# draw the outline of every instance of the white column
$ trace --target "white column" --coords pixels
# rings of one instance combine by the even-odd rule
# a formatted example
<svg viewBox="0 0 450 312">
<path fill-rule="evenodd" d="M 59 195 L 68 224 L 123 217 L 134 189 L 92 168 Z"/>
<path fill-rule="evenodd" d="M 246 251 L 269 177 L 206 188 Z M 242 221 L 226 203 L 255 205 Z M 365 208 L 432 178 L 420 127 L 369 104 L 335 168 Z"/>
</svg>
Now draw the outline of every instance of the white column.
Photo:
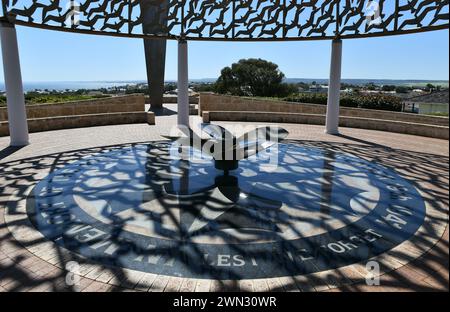
<svg viewBox="0 0 450 312">
<path fill-rule="evenodd" d="M 341 76 L 342 58 L 342 40 L 338 39 L 332 41 L 332 46 L 331 65 L 330 72 L 329 89 L 328 96 L 327 113 L 326 120 L 326 133 L 329 134 L 335 135 L 339 134 L 339 125 L 340 103 Z"/>
<path fill-rule="evenodd" d="M 186 40 L 181 39 L 178 43 L 178 126 L 189 126 L 189 94 L 188 61 L 188 44 Z"/>
<path fill-rule="evenodd" d="M 28 126 L 26 114 L 25 103 L 22 80 L 16 30 L 13 24 L 1 21 L 0 24 L 0 33 L 3 61 L 5 82 L 7 101 L 8 118 L 10 134 L 11 146 L 24 146 L 29 144 Z"/>
</svg>

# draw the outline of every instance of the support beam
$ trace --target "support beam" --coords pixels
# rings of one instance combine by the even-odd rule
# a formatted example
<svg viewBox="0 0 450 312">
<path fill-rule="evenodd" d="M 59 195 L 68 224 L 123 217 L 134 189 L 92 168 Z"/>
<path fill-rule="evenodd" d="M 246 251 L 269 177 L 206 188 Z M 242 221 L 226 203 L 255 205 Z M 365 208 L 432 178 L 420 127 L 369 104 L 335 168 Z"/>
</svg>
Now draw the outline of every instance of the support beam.
<svg viewBox="0 0 450 312">
<path fill-rule="evenodd" d="M 165 80 L 165 72 L 166 52 L 167 40 L 163 39 L 144 39 L 144 45 L 146 62 L 147 74 L 149 89 L 151 108 L 154 109 L 158 109 L 163 107 L 164 86 Z"/>
<path fill-rule="evenodd" d="M 188 44 L 186 40 L 180 39 L 178 43 L 178 126 L 189 126 L 189 92 L 188 63 Z"/>
<path fill-rule="evenodd" d="M 25 102 L 22 79 L 16 30 L 14 25 L 5 21 L 0 21 L 0 33 L 6 91 L 9 128 L 10 134 L 11 146 L 24 146 L 29 144 L 29 139 L 28 126 L 26 114 Z"/>
<path fill-rule="evenodd" d="M 326 133 L 328 134 L 335 135 L 339 134 L 339 125 L 340 103 L 341 76 L 342 60 L 342 40 L 338 39 L 334 39 L 332 43 L 332 52 L 331 59 L 330 78 L 329 83 L 328 102 L 327 106 L 326 127 Z"/>
<path fill-rule="evenodd" d="M 167 40 L 163 39 L 144 39 L 144 45 L 147 73 L 147 79 L 149 87 L 150 101 L 152 109 L 158 109 L 163 107 L 163 102 L 165 75 L 166 52 L 167 44 Z M 142 26 L 144 34 L 157 34 L 163 36 L 167 36 L 168 34 L 167 26 L 168 22 L 169 2 L 168 0 L 141 0 L 139 2 L 143 18 Z"/>
</svg>

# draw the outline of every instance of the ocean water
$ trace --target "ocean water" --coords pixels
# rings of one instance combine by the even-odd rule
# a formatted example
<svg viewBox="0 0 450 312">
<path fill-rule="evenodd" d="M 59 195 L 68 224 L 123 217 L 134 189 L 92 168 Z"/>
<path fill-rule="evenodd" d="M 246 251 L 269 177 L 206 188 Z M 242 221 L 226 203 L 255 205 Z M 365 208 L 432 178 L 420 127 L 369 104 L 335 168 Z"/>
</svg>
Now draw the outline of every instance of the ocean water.
<svg viewBox="0 0 450 312">
<path fill-rule="evenodd" d="M 143 80 L 138 80 L 134 81 L 102 81 L 80 82 L 24 82 L 24 91 L 43 90 L 47 89 L 52 90 L 63 91 L 68 89 L 73 90 L 85 89 L 90 90 L 95 89 L 116 87 L 147 82 Z M 423 80 L 401 80 L 359 79 L 343 79 L 342 83 L 346 83 L 358 85 L 363 85 L 372 82 L 381 85 L 387 84 L 394 85 L 420 86 L 424 86 L 428 83 L 449 87 L 449 81 Z M 321 84 L 325 84 L 329 81 L 325 79 L 291 78 L 287 78 L 285 82 L 292 83 L 297 83 L 299 82 L 310 83 L 314 81 Z M 191 82 L 203 82 L 207 83 L 214 82 L 216 79 L 192 79 Z M 5 88 L 4 83 L 0 81 L 0 92 L 4 92 Z M 172 83 L 175 81 L 167 81 Z"/>
<path fill-rule="evenodd" d="M 96 81 L 92 82 L 24 82 L 24 91 L 43 90 L 47 89 L 52 90 L 63 91 L 68 89 L 70 90 L 89 89 L 95 89 L 115 87 L 135 84 L 139 83 L 143 83 L 145 81 L 117 81 L 113 82 L 101 81 Z M 4 91 L 5 87 L 3 82 L 0 82 L 0 91 Z"/>
</svg>

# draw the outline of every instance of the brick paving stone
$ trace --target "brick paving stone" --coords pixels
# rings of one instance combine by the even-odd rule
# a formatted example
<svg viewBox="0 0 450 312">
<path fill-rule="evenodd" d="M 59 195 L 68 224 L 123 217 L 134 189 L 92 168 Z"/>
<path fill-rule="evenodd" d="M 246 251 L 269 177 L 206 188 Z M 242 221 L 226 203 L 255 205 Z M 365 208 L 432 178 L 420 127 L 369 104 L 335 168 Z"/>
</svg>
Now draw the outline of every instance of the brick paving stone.
<svg viewBox="0 0 450 312">
<path fill-rule="evenodd" d="M 448 291 L 449 243 L 448 212 L 448 198 L 437 203 L 437 197 L 448 197 L 448 176 L 437 167 L 430 167 L 415 160 L 414 165 L 421 168 L 413 172 L 407 162 L 394 163 L 392 157 L 377 158 L 380 164 L 393 167 L 404 177 L 418 180 L 419 188 L 430 203 L 426 226 L 422 227 L 415 237 L 378 258 L 382 266 L 381 287 L 368 286 L 365 282 L 367 271 L 363 265 L 353 265 L 328 274 L 324 272 L 307 276 L 286 277 L 262 280 L 223 281 L 187 279 L 164 276 L 154 276 L 128 270 L 110 270 L 98 265 L 82 264 L 80 274 L 87 277 L 81 277 L 77 290 L 92 291 L 126 291 L 131 289 L 157 291 L 235 290 L 250 291 L 390 291 L 435 290 Z M 30 134 L 32 144 L 21 149 L 0 160 L 0 164 L 8 164 L 0 175 L 2 190 L 0 197 L 0 292 L 12 290 L 33 291 L 71 290 L 65 283 L 64 271 L 54 265 L 63 267 L 74 255 L 62 249 L 56 249 L 53 243 L 47 241 L 33 229 L 25 214 L 8 214 L 5 219 L 5 209 L 1 209 L 11 198 L 17 202 L 16 211 L 24 208 L 16 191 L 18 185 L 25 188 L 33 184 L 23 178 L 41 179 L 49 173 L 55 161 L 50 157 L 41 157 L 40 164 L 48 166 L 38 172 L 31 163 L 20 161 L 24 159 L 85 149 L 101 146 L 143 142 L 162 139 L 160 133 L 167 132 L 176 122 L 176 116 L 157 117 L 157 126 L 139 125 L 129 125 L 76 129 Z M 289 139 L 301 140 L 306 144 L 317 142 L 328 142 L 334 144 L 353 144 L 357 146 L 375 145 L 394 155 L 396 150 L 402 150 L 403 154 L 424 152 L 446 158 L 448 163 L 448 141 L 375 131 L 342 128 L 342 137 L 325 135 L 322 126 L 284 124 L 285 128 L 290 132 Z M 0 151 L 9 145 L 8 138 L 0 138 Z M 60 164 L 81 156 L 62 155 Z M 435 180 L 423 180 L 425 172 L 436 175 Z M 199 117 L 192 117 L 192 121 L 199 122 Z M 233 123 L 218 123 L 227 126 Z M 251 127 L 257 124 L 247 123 Z M 442 187 L 437 187 L 437 180 Z M 91 136 L 93 130 L 97 135 Z"/>
<path fill-rule="evenodd" d="M 431 276 L 430 276 L 423 280 L 423 281 L 430 285 L 432 287 L 436 290 L 443 291 L 449 291 L 448 279 L 447 278 L 447 283 L 442 283 L 442 281 L 437 280 L 435 277 Z"/>
<path fill-rule="evenodd" d="M 84 290 L 94 282 L 93 280 L 84 277 L 80 277 L 78 283 L 73 287 L 75 291 L 80 292 Z M 66 287 L 68 286 L 67 284 Z"/>
<path fill-rule="evenodd" d="M 213 280 L 211 281 L 210 290 L 212 292 L 219 292 L 222 288 L 222 281 L 218 280 Z"/>
<path fill-rule="evenodd" d="M 53 287 L 52 283 L 48 282 L 44 282 L 46 283 L 42 283 L 38 286 L 32 288 L 27 291 L 31 292 L 48 292 L 52 290 L 53 288 Z"/>
<path fill-rule="evenodd" d="M 272 279 L 267 279 L 267 282 L 269 289 L 270 292 L 279 292 L 283 291 L 283 286 L 280 281 L 279 278 L 270 278 Z"/>
<path fill-rule="evenodd" d="M 28 268 L 30 267 L 30 264 L 35 263 L 33 262 L 37 261 L 36 257 L 30 253 L 30 254 L 26 256 L 23 260 L 19 262 L 19 266 L 25 267 Z"/>
<path fill-rule="evenodd" d="M 316 291 L 321 292 L 332 288 L 336 286 L 337 283 L 334 279 L 327 275 L 321 275 L 320 273 L 316 273 L 314 274 L 306 275 L 308 281 L 311 285 Z"/>
<path fill-rule="evenodd" d="M 167 276 L 158 275 L 155 280 L 151 286 L 149 290 L 151 292 L 163 292 L 169 281 L 170 278 L 171 277 Z"/>
<path fill-rule="evenodd" d="M 209 292 L 211 284 L 211 280 L 198 280 L 196 287 L 195 292 Z"/>
<path fill-rule="evenodd" d="M 54 284 L 55 290 L 59 292 L 64 292 L 75 291 L 77 290 L 72 289 L 67 283 L 65 276 L 64 277 L 60 277 L 56 279 Z"/>
<path fill-rule="evenodd" d="M 36 275 L 48 278 L 51 278 L 53 274 L 54 274 L 61 271 L 60 269 L 48 264 L 47 265 L 36 271 L 35 272 Z"/>
<path fill-rule="evenodd" d="M 181 284 L 180 292 L 194 292 L 196 288 L 197 280 L 191 279 L 185 279 L 182 285 Z"/>
<path fill-rule="evenodd" d="M 296 281 L 294 277 L 281 277 L 280 280 L 284 288 L 284 291 L 289 292 L 300 292 L 301 290 L 297 285 Z"/>
<path fill-rule="evenodd" d="M 412 262 L 411 266 L 412 265 L 420 271 L 432 276 L 435 275 L 440 275 L 439 272 L 443 271 L 441 270 L 447 271 L 447 275 L 448 273 L 448 266 L 443 265 L 443 264 L 436 261 L 427 257 L 424 258 L 421 258 Z"/>
<path fill-rule="evenodd" d="M 410 292 L 428 290 L 429 288 L 424 281 L 418 280 L 411 280 L 404 276 L 401 276 L 395 272 L 384 275 L 380 277 L 380 287 L 390 288 L 390 291 Z M 406 288 L 405 285 L 410 285 Z"/>
<path fill-rule="evenodd" d="M 396 271 L 396 273 L 407 279 L 411 280 L 412 281 L 420 281 L 425 279 L 426 277 L 427 279 L 427 274 L 424 273 L 417 270 L 410 265 L 406 265 L 408 266 L 403 266 L 403 267 Z"/>
<path fill-rule="evenodd" d="M 220 283 L 220 291 L 227 292 L 237 292 L 241 291 L 241 287 L 239 281 L 227 280 L 222 280 Z"/>
<path fill-rule="evenodd" d="M 363 278 L 364 280 L 364 276 L 351 266 L 349 266 L 342 268 L 338 269 L 338 272 L 348 280 L 351 282 L 349 284 L 360 282 Z"/>
<path fill-rule="evenodd" d="M 17 279 L 12 277 L 8 277 L 6 278 L 2 278 L 4 279 L 0 280 L 0 287 L 2 287 L 7 290 L 18 286 L 20 283 L 21 282 Z"/>
<path fill-rule="evenodd" d="M 135 290 L 142 291 L 148 291 L 155 281 L 157 279 L 158 275 L 154 274 L 150 274 L 146 273 L 148 274 L 143 274 L 143 276 L 141 280 L 140 280 L 134 288 Z"/>
<path fill-rule="evenodd" d="M 28 266 L 29 271 L 34 272 L 38 272 L 43 269 L 44 269 L 50 265 L 44 261 L 43 261 L 40 259 L 36 259 L 33 263 L 32 265 Z"/>
<path fill-rule="evenodd" d="M 14 261 L 13 260 L 9 258 L 4 258 L 6 259 L 0 260 L 0 265 L 6 267 L 10 266 L 14 264 Z"/>
<path fill-rule="evenodd" d="M 109 290 L 112 286 L 111 285 L 95 281 L 94 280 L 91 284 L 82 290 L 82 292 L 105 292 Z"/>
<path fill-rule="evenodd" d="M 269 288 L 269 287 L 265 279 L 258 279 L 253 281 L 253 288 L 255 292 L 268 292 Z"/>
<path fill-rule="evenodd" d="M 115 276 L 115 272 L 113 270 L 105 269 L 102 274 L 98 276 L 95 280 L 99 282 L 106 283 L 107 283 Z"/>
<path fill-rule="evenodd" d="M 95 280 L 99 277 L 106 272 L 107 272 L 107 269 L 104 267 L 100 265 L 97 265 L 96 267 L 87 274 L 84 276 L 90 279 Z"/>
<path fill-rule="evenodd" d="M 179 292 L 180 289 L 182 284 L 183 284 L 184 280 L 183 278 L 173 277 L 171 277 L 164 291 L 167 292 Z"/>
<path fill-rule="evenodd" d="M 145 274 L 141 272 L 134 271 L 128 270 L 124 270 L 124 274 L 120 277 L 120 283 L 118 286 L 125 288 L 127 288 L 134 289 L 135 287 L 143 277 Z"/>
<path fill-rule="evenodd" d="M 300 292 L 316 292 L 316 290 L 313 284 L 308 276 L 296 276 L 292 277 L 293 283 L 295 283 L 295 285 L 292 285 L 292 288 L 294 288 L 292 291 L 297 291 L 294 287 L 294 286 L 298 288 Z"/>
</svg>

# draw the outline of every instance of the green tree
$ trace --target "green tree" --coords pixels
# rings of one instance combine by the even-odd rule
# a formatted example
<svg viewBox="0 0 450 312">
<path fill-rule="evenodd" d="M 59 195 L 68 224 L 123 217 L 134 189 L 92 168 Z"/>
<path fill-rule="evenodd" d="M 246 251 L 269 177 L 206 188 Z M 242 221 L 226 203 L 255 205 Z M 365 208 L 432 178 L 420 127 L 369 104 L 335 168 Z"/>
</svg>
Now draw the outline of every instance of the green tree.
<svg viewBox="0 0 450 312">
<path fill-rule="evenodd" d="M 396 87 L 395 91 L 397 92 L 395 93 L 404 94 L 405 94 L 409 92 L 411 90 L 408 87 L 404 86 L 399 86 L 397 87 Z"/>
<path fill-rule="evenodd" d="M 382 90 L 383 91 L 389 92 L 394 91 L 396 90 L 396 86 L 392 85 L 383 85 Z"/>
<path fill-rule="evenodd" d="M 371 91 L 372 91 L 376 90 L 376 86 L 374 82 L 368 82 L 370 83 L 366 84 L 366 88 Z"/>
<path fill-rule="evenodd" d="M 176 84 L 171 83 L 169 84 L 165 84 L 164 87 L 164 92 L 170 92 L 176 90 L 177 86 Z"/>
<path fill-rule="evenodd" d="M 433 84 L 429 83 L 426 85 L 426 91 L 431 92 L 433 92 L 436 88 Z"/>
<path fill-rule="evenodd" d="M 217 92 L 223 94 L 230 94 L 240 96 L 280 97 L 288 96 L 294 89 L 293 85 L 284 84 L 283 81 L 285 76 L 279 69 L 278 65 L 261 59 L 243 59 L 229 67 L 227 67 L 222 70 L 221 75 L 217 81 L 215 87 Z"/>
</svg>

